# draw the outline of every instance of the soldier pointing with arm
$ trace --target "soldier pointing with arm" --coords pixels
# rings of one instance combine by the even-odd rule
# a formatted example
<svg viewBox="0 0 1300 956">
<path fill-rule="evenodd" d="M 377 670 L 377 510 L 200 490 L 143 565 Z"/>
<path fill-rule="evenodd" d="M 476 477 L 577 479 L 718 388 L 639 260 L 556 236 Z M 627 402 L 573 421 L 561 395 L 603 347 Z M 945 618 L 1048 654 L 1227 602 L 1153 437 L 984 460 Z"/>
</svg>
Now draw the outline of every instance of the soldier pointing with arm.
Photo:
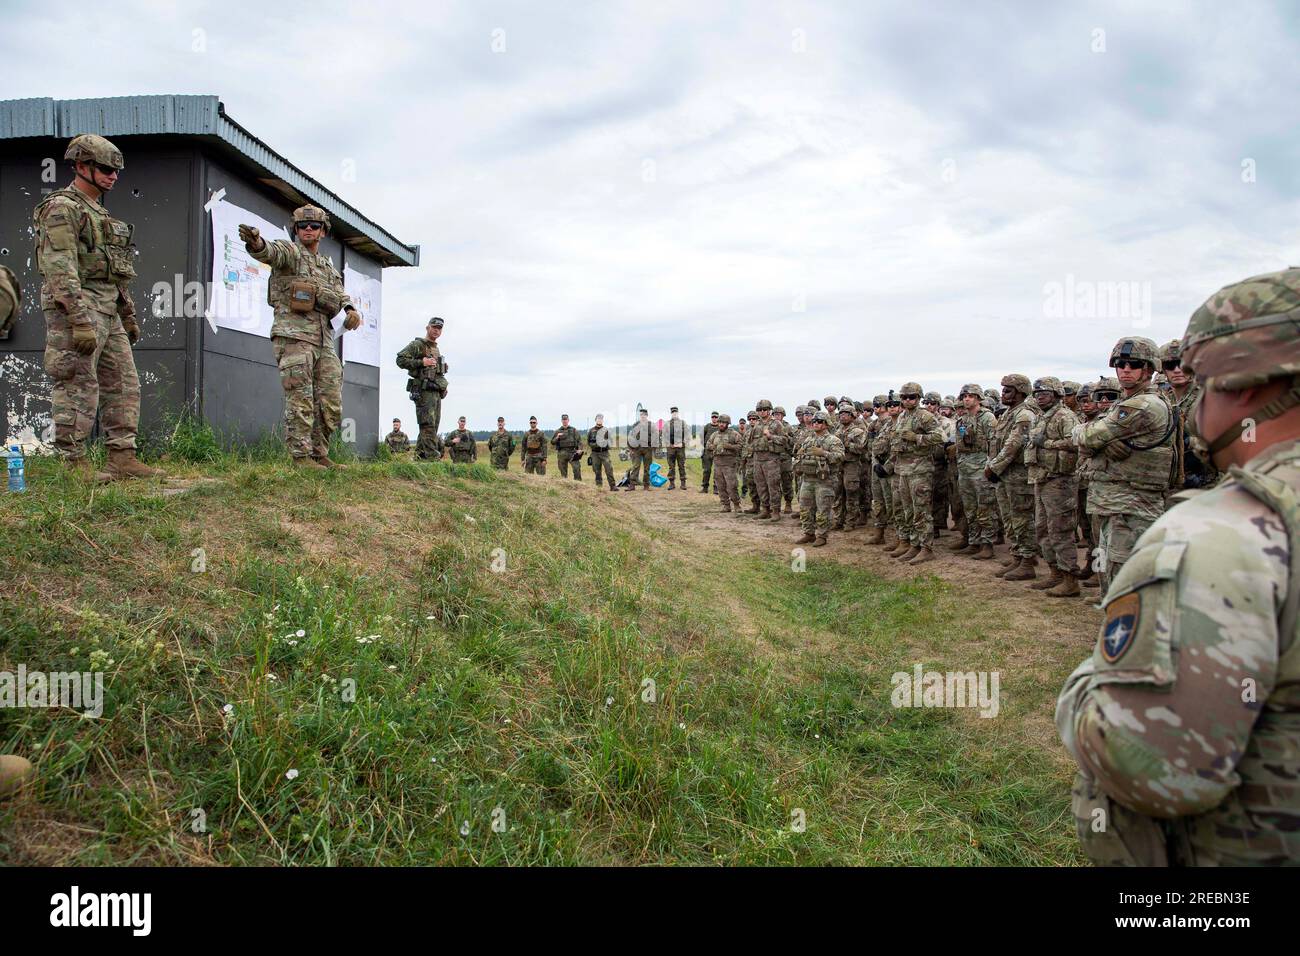
<svg viewBox="0 0 1300 956">
<path fill-rule="evenodd" d="M 274 311 L 271 339 L 285 397 L 285 439 L 295 466 L 313 469 L 342 467 L 328 459 L 328 445 L 342 418 L 342 366 L 336 353 L 331 322 L 341 309 L 347 313 L 343 327 L 350 332 L 360 326 L 362 317 L 344 290 L 343 281 L 329 256 L 319 252 L 320 239 L 331 230 L 328 214 L 317 206 L 307 205 L 294 210 L 291 227 L 292 241 L 275 240 L 267 244 L 256 227 L 240 224 L 239 235 L 250 255 L 272 268 L 267 298 Z"/>
</svg>

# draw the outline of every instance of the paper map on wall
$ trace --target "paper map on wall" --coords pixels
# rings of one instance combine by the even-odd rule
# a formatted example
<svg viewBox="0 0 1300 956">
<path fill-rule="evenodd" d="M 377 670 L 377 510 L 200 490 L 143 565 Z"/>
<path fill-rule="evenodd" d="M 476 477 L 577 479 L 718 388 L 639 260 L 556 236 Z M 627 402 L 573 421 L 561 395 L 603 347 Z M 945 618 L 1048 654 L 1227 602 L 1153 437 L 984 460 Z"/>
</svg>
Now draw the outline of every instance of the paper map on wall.
<svg viewBox="0 0 1300 956">
<path fill-rule="evenodd" d="M 256 260 L 246 251 L 237 234 L 240 223 L 256 226 L 266 241 L 289 238 L 284 229 L 256 215 L 222 200 L 211 207 L 213 251 L 212 272 L 208 309 L 208 321 L 216 327 L 227 328 L 269 338 L 274 312 L 266 300 L 270 268 Z"/>
<path fill-rule="evenodd" d="M 343 333 L 343 360 L 378 367 L 380 363 L 380 327 L 382 307 L 381 296 L 382 286 L 380 280 L 365 275 L 345 265 L 343 274 L 345 289 L 355 306 L 363 315 L 363 322 L 356 330 Z M 341 329 L 345 313 L 335 319 L 335 329 Z"/>
</svg>

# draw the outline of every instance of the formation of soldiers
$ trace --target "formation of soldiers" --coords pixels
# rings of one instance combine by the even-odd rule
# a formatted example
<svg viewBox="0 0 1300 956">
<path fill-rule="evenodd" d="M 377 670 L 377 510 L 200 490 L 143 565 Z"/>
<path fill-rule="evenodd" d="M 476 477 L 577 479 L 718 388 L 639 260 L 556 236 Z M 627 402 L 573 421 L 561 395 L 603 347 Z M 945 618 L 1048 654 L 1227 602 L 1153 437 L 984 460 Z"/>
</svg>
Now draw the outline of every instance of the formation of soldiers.
<svg viewBox="0 0 1300 956">
<path fill-rule="evenodd" d="M 1211 487 L 1219 474 L 1185 427 L 1200 390 L 1180 362 L 1180 342 L 1158 345 L 1135 335 L 1118 341 L 1109 360 L 1115 374 L 1087 384 L 1010 373 L 1001 378 L 999 392 L 971 383 L 945 398 L 913 381 L 868 402 L 830 395 L 796 407 L 796 426 L 785 422 L 784 409 L 762 399 L 735 431 L 727 414 L 714 413 L 706 427 L 702 492 L 712 487 L 722 500 L 722 511 L 774 521 L 791 512 L 796 496 L 803 535 L 795 542 L 824 546 L 831 531 L 866 529 L 862 544 L 884 547 L 890 556 L 915 566 L 934 559 L 935 538 L 954 531 L 949 550 L 976 561 L 994 560 L 996 545 L 1009 545 L 995 575 L 1007 581 L 1023 581 L 1053 597 L 1079 596 L 1081 586 L 1105 587 L 1127 560 L 1138 537 L 1165 509 L 1178 490 Z"/>
</svg>

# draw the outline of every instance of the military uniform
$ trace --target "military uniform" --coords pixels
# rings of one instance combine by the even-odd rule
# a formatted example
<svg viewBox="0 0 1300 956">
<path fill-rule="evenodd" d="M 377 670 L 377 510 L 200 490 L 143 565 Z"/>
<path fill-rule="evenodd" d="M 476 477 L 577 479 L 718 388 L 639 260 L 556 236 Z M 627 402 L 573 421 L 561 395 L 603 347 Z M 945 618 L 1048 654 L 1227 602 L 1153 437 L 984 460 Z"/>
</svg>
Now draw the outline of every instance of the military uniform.
<svg viewBox="0 0 1300 956">
<path fill-rule="evenodd" d="M 664 443 L 667 449 L 667 467 L 670 490 L 675 488 L 678 481 L 683 490 L 687 489 L 686 474 L 686 445 L 690 438 L 690 429 L 686 422 L 679 418 L 671 418 L 665 424 Z"/>
<path fill-rule="evenodd" d="M 998 450 L 990 458 L 988 469 L 997 479 L 995 485 L 1002 520 L 1010 546 L 1013 561 L 1003 576 L 1010 580 L 1034 579 L 1037 549 L 1033 490 L 1029 483 L 1027 467 L 1024 463 L 1024 450 L 1027 444 L 1029 429 L 1038 415 L 1037 405 L 1027 399 L 1031 384 L 1024 375 L 1007 375 L 1002 380 L 1004 387 L 1015 387 L 1021 396 L 1021 400 L 1002 415 L 994 432 L 994 442 Z"/>
<path fill-rule="evenodd" d="M 713 457 L 711 449 L 711 436 L 719 429 L 714 419 L 717 413 L 712 413 L 710 422 L 703 427 L 701 440 L 702 454 L 701 458 L 702 478 L 701 493 L 709 491 L 712 481 Z"/>
<path fill-rule="evenodd" d="M 750 412 L 748 416 L 748 426 L 742 434 L 742 440 L 738 463 L 741 480 L 740 495 L 750 499 L 750 506 L 745 513 L 759 514 L 759 497 L 753 469 L 753 446 L 758 418 L 757 412 Z"/>
<path fill-rule="evenodd" d="M 982 407 L 975 413 L 966 412 L 964 408 L 954 419 L 956 459 L 955 470 L 957 474 L 965 519 L 969 555 L 984 560 L 993 557 L 992 549 L 997 529 L 997 508 L 995 487 L 986 478 L 984 472 L 989 460 L 988 450 L 998 423 L 991 412 Z M 965 385 L 958 399 L 967 394 L 980 395 L 978 385 Z"/>
<path fill-rule="evenodd" d="M 890 399 L 882 394 L 874 399 L 879 412 L 868 428 L 869 447 L 871 452 L 870 479 L 872 485 L 871 502 L 872 520 L 875 530 L 867 543 L 885 544 L 885 531 L 894 521 L 892 492 L 889 473 L 892 418 L 885 412 L 886 404 Z"/>
<path fill-rule="evenodd" d="M 573 480 L 581 481 L 580 436 L 575 427 L 571 425 L 564 425 L 554 431 L 551 441 L 556 451 L 557 457 L 557 463 L 561 476 L 567 478 L 571 464 L 573 472 Z"/>
<path fill-rule="evenodd" d="M 860 487 L 863 479 L 864 460 L 869 456 L 867 429 L 850 405 L 841 405 L 836 412 L 841 414 L 847 412 L 855 416 L 846 423 L 842 423 L 835 433 L 842 443 L 842 462 L 840 466 L 833 511 L 834 515 L 833 529 L 856 528 L 862 523 Z"/>
<path fill-rule="evenodd" d="M 633 472 L 644 491 L 650 489 L 650 469 L 656 437 L 655 425 L 647 418 L 636 423 L 627 433 L 627 446 L 633 462 Z"/>
<path fill-rule="evenodd" d="M 0 265 L 0 340 L 8 339 L 21 311 L 22 299 L 22 289 L 16 275 L 9 267 Z"/>
<path fill-rule="evenodd" d="M 587 443 L 590 456 L 590 460 L 595 476 L 595 484 L 599 488 L 604 473 L 608 483 L 608 487 L 612 490 L 615 486 L 610 458 L 610 432 L 606 426 L 599 424 L 593 426 L 587 433 Z"/>
<path fill-rule="evenodd" d="M 1048 578 L 1031 586 L 1055 597 L 1073 596 L 1079 593 L 1076 571 L 1078 556 L 1075 541 L 1077 494 L 1076 464 L 1078 456 L 1071 435 L 1079 420 L 1063 401 L 1063 386 L 1055 377 L 1043 377 L 1034 382 L 1034 393 L 1050 392 L 1056 400 L 1037 417 L 1030 427 L 1025 455 L 1029 480 L 1034 490 L 1036 544 L 1050 574 Z"/>
<path fill-rule="evenodd" d="M 46 324 L 45 370 L 53 382 L 51 398 L 55 450 L 66 461 L 89 475 L 85 446 L 98 415 L 109 457 L 108 477 L 146 477 L 160 473 L 135 461 L 140 407 L 140 385 L 131 347 L 140 334 L 129 284 L 135 276 L 132 226 L 111 216 L 105 206 L 73 185 L 52 191 L 37 204 L 32 218 L 36 263 L 42 279 L 40 301 Z M 74 137 L 64 158 L 77 162 L 93 162 L 119 169 L 125 168 L 120 151 L 100 136 Z"/>
<path fill-rule="evenodd" d="M 531 421 L 530 429 L 523 433 L 520 443 L 521 459 L 526 474 L 534 474 L 545 475 L 548 446 L 546 435 L 536 427 L 535 419 Z"/>
<path fill-rule="evenodd" d="M 710 437 L 710 447 L 718 493 L 722 500 L 722 511 L 729 512 L 734 509 L 738 515 L 741 510 L 737 474 L 738 460 L 742 442 L 741 434 L 729 427 L 721 427 L 730 425 L 730 415 L 722 414 L 718 417 L 719 427 Z"/>
<path fill-rule="evenodd" d="M 489 437 L 487 444 L 492 467 L 499 470 L 508 470 L 510 456 L 515 452 L 516 444 L 514 436 L 507 431 L 498 430 Z"/>
<path fill-rule="evenodd" d="M 944 433 L 936 415 L 919 406 L 912 409 L 904 408 L 896 420 L 891 436 L 896 472 L 900 477 L 901 506 L 906 516 L 909 550 L 897 556 L 912 560 L 929 560 L 932 556 L 933 530 L 932 494 L 933 490 L 935 450 L 943 445 Z M 915 383 L 909 383 L 900 390 L 900 397 L 921 397 L 922 389 Z"/>
<path fill-rule="evenodd" d="M 949 450 L 953 445 L 955 434 L 954 424 L 938 412 L 942 399 L 936 391 L 925 394 L 923 405 L 936 419 L 943 432 L 943 443 L 933 450 L 933 458 L 934 462 L 931 509 L 933 530 L 936 537 L 948 529 L 950 505 L 949 498 Z"/>
<path fill-rule="evenodd" d="M 826 544 L 833 510 L 836 490 L 839 481 L 837 472 L 844 456 L 843 445 L 838 437 L 826 430 L 820 435 L 811 429 L 802 439 L 794 454 L 796 471 L 801 475 L 800 498 L 800 522 L 804 534 L 801 542 L 812 542 L 819 546 Z M 815 419 L 827 422 L 826 412 L 816 412 Z"/>
<path fill-rule="evenodd" d="M 384 440 L 391 454 L 395 455 L 404 454 L 410 450 L 410 444 L 409 437 L 399 429 L 395 428 L 386 436 Z"/>
<path fill-rule="evenodd" d="M 396 364 L 408 372 L 407 392 L 415 405 L 419 431 L 416 444 L 416 456 L 423 459 L 433 459 L 441 413 L 441 404 L 447 393 L 448 383 L 446 377 L 447 363 L 437 344 L 426 336 L 413 340 L 397 354 Z M 429 324 L 437 323 L 441 327 L 442 319 L 435 319 Z M 424 365 L 425 358 L 433 360 L 431 365 Z"/>
<path fill-rule="evenodd" d="M 755 433 L 752 443 L 753 459 L 752 463 L 761 511 L 758 517 L 762 519 L 780 520 L 782 493 L 780 460 L 787 447 L 786 434 L 784 424 L 770 416 L 772 403 L 765 399 L 758 402 L 759 419 L 754 428 Z M 763 411 L 769 412 L 767 418 L 763 417 Z"/>
<path fill-rule="evenodd" d="M 477 461 L 477 444 L 472 433 L 468 429 L 459 428 L 448 433 L 444 441 L 444 448 L 449 450 L 451 460 L 455 463 L 469 463 Z"/>
</svg>

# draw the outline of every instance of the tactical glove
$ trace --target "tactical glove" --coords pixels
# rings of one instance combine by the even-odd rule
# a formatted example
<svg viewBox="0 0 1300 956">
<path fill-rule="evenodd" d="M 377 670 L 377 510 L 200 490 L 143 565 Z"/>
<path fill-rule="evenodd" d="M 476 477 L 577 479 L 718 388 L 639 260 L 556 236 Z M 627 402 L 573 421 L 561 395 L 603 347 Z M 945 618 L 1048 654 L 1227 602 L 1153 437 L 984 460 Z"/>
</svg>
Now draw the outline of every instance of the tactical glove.
<svg viewBox="0 0 1300 956">
<path fill-rule="evenodd" d="M 986 466 L 984 473 L 986 480 L 993 484 L 1000 482 L 1000 476 L 990 468 Z"/>
<path fill-rule="evenodd" d="M 825 449 L 819 446 L 815 446 L 810 449 L 810 454 L 816 457 L 822 458 L 826 457 L 827 453 Z"/>
<path fill-rule="evenodd" d="M 1041 449 L 1045 446 L 1046 437 L 1044 432 L 1034 432 L 1030 438 L 1030 443 L 1034 448 Z"/>
<path fill-rule="evenodd" d="M 130 344 L 133 345 L 138 341 L 140 332 L 139 327 L 134 316 L 127 316 L 122 318 L 122 322 L 123 328 L 127 335 Z"/>
<path fill-rule="evenodd" d="M 887 477 L 887 473 L 884 467 L 880 464 L 874 464 L 873 470 L 877 477 L 883 479 Z"/>
<path fill-rule="evenodd" d="M 360 326 L 362 319 L 362 315 L 356 308 L 348 309 L 342 326 L 348 331 L 354 330 Z"/>
<path fill-rule="evenodd" d="M 92 355 L 97 346 L 97 335 L 93 324 L 88 322 L 72 325 L 72 347 L 79 355 Z"/>
<path fill-rule="evenodd" d="M 254 250 L 258 250 L 262 247 L 263 243 L 260 236 L 260 232 L 257 227 L 240 224 L 238 231 L 240 239 L 249 247 Z"/>
</svg>

